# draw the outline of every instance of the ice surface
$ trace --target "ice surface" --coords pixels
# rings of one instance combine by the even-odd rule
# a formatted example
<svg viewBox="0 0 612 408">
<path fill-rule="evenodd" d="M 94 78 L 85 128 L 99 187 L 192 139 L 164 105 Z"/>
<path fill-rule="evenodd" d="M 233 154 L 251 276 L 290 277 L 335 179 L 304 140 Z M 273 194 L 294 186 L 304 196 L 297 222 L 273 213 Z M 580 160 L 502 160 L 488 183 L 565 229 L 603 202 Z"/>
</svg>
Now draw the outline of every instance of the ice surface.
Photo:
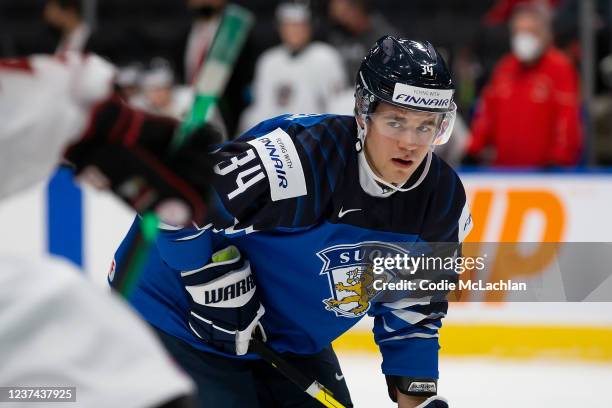
<svg viewBox="0 0 612 408">
<path fill-rule="evenodd" d="M 441 360 L 440 371 L 439 394 L 448 398 L 452 408 L 497 408 L 586 407 L 589 403 L 599 407 L 612 407 L 612 365 L 545 361 L 512 361 L 461 359 L 447 359 Z M 391 402 L 387 395 L 386 383 L 380 371 L 380 357 L 373 355 L 338 354 L 356 408 L 371 407 L 381 408 L 398 406 Z"/>
</svg>

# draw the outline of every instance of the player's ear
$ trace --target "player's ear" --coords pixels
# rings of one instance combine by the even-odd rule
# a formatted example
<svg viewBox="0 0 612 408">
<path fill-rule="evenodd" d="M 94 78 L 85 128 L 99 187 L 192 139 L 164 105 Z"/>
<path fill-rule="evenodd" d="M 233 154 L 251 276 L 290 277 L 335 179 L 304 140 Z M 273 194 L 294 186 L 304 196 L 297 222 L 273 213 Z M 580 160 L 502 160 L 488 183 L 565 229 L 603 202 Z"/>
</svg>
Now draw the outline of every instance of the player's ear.
<svg viewBox="0 0 612 408">
<path fill-rule="evenodd" d="M 358 126 L 363 129 L 365 128 L 365 124 L 364 117 L 361 115 L 357 115 L 355 116 Z"/>
</svg>

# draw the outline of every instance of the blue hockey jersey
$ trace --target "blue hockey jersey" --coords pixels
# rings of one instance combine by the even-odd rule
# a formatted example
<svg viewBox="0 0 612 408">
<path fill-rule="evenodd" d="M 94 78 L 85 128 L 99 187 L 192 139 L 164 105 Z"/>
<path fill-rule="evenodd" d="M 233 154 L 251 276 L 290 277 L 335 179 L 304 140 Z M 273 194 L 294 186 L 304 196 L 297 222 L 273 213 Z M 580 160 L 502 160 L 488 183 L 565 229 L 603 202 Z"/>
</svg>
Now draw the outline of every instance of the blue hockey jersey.
<svg viewBox="0 0 612 408">
<path fill-rule="evenodd" d="M 360 184 L 358 154 L 355 148 L 357 129 L 354 117 L 330 115 L 285 115 L 261 123 L 236 140 L 224 144 L 213 154 L 216 165 L 213 183 L 215 191 L 208 225 L 178 230 L 171 228 L 163 229 L 150 253 L 143 273 L 129 301 L 151 325 L 202 350 L 218 353 L 193 335 L 187 326 L 188 294 L 182 284 L 180 273 L 201 268 L 210 261 L 212 250 L 230 244 L 236 245 L 250 262 L 261 301 L 267 311 L 261 321 L 267 332 L 269 345 L 280 352 L 315 353 L 345 332 L 367 313 L 374 317 L 374 338 L 383 356 L 382 372 L 389 375 L 438 378 L 438 330 L 447 309 L 446 302 L 426 302 L 401 299 L 390 302 L 369 302 L 350 274 L 368 265 L 371 254 L 388 255 L 403 254 L 404 248 L 396 243 L 427 242 L 460 242 L 470 227 L 471 221 L 462 184 L 455 172 L 434 154 L 430 154 L 407 183 L 419 185 L 408 191 L 381 197 L 368 194 Z M 116 254 L 114 278 L 122 274 L 127 250 L 140 225 L 137 218 Z"/>
</svg>

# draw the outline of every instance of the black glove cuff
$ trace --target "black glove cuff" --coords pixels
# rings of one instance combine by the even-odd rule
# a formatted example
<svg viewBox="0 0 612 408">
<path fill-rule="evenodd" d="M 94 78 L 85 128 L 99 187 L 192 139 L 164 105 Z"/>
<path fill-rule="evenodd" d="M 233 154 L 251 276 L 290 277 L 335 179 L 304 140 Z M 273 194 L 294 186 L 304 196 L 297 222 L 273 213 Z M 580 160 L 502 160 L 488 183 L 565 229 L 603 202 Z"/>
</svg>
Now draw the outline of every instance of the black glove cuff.
<svg viewBox="0 0 612 408">
<path fill-rule="evenodd" d="M 397 402 L 397 391 L 398 391 L 405 395 L 429 397 L 437 394 L 437 380 L 430 378 L 404 377 L 387 375 L 386 379 L 388 387 L 389 395 L 393 402 Z"/>
</svg>

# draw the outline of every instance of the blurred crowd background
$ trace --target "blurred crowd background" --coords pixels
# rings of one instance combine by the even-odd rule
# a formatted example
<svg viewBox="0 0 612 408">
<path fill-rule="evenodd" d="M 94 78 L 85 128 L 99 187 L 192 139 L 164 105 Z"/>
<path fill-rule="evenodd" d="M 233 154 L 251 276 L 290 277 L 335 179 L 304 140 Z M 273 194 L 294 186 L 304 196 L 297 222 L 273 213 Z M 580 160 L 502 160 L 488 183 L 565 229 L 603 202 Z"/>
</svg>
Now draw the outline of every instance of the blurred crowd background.
<svg viewBox="0 0 612 408">
<path fill-rule="evenodd" d="M 452 166 L 471 165 L 545 169 L 560 167 L 578 169 L 612 164 L 612 0 L 313 0 L 306 2 L 287 2 L 264 0 L 232 0 L 253 13 L 256 21 L 218 105 L 227 137 L 232 138 L 262 120 L 284 113 L 327 113 L 352 114 L 355 76 L 361 60 L 372 44 L 385 33 L 431 42 L 444 54 L 454 74 L 457 91 L 455 96 L 460 115 L 451 143 L 436 149 Z M 120 68 L 117 80 L 126 101 L 148 111 L 181 117 L 191 105 L 193 76 L 204 63 L 221 15 L 230 0 L 0 0 L 0 57 L 9 57 L 38 53 L 60 53 L 67 50 L 94 52 L 108 58 Z"/>
</svg>

